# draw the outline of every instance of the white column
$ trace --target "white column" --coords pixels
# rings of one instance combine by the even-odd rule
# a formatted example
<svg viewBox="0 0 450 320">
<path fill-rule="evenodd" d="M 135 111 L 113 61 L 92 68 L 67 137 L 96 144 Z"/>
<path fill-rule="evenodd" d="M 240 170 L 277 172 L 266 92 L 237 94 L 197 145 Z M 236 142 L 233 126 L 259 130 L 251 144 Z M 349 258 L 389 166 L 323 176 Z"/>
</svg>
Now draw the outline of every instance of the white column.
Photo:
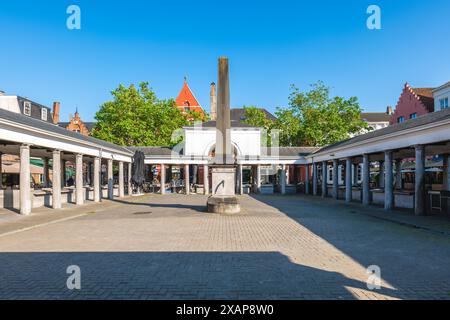
<svg viewBox="0 0 450 320">
<path fill-rule="evenodd" d="M 49 186 L 49 159 L 47 158 L 43 158 L 43 184 L 44 188 L 48 188 Z"/>
<path fill-rule="evenodd" d="M 243 193 L 243 168 L 242 164 L 239 164 L 238 167 L 239 184 L 238 194 L 242 195 Z"/>
<path fill-rule="evenodd" d="M 30 145 L 21 145 L 20 148 L 20 214 L 27 215 L 31 213 L 31 209 L 32 205 L 31 202 L 30 169 Z"/>
<path fill-rule="evenodd" d="M 81 154 L 77 154 L 76 157 L 75 165 L 76 171 L 75 175 L 76 177 L 75 181 L 76 189 L 76 204 L 81 206 L 84 202 L 84 198 L 83 173 L 83 155 Z"/>
<path fill-rule="evenodd" d="M 401 159 L 397 159 L 395 163 L 396 169 L 396 175 L 395 179 L 396 181 L 395 185 L 396 189 L 402 189 L 402 180 L 401 167 L 402 163 Z"/>
<path fill-rule="evenodd" d="M 283 163 L 280 173 L 280 182 L 281 194 L 285 194 L 286 192 L 286 167 Z"/>
<path fill-rule="evenodd" d="M 415 215 L 425 215 L 426 211 L 425 204 L 425 149 L 423 145 L 416 145 L 415 148 Z"/>
<path fill-rule="evenodd" d="M 54 150 L 52 154 L 53 154 L 52 167 L 53 165 L 52 171 L 53 169 L 52 180 L 52 205 L 53 209 L 60 209 L 61 207 L 61 152 L 58 150 Z"/>
<path fill-rule="evenodd" d="M 339 199 L 339 177 L 338 173 L 339 165 L 338 159 L 333 159 L 333 174 L 332 178 L 333 186 L 333 196 L 335 199 Z"/>
<path fill-rule="evenodd" d="M 113 161 L 112 159 L 108 159 L 107 166 L 107 170 L 108 188 L 108 197 L 110 200 L 114 199 L 114 189 L 113 170 Z"/>
<path fill-rule="evenodd" d="M 448 154 L 444 154 L 443 157 L 444 172 L 443 179 L 443 186 L 444 190 L 450 191 L 450 155 Z"/>
<path fill-rule="evenodd" d="M 132 179 L 131 181 L 132 175 L 132 164 L 131 162 L 127 164 L 128 170 L 128 175 L 127 179 L 128 187 L 128 195 L 132 195 Z"/>
<path fill-rule="evenodd" d="M 305 194 L 310 194 L 310 171 L 309 164 L 306 164 L 305 167 Z"/>
<path fill-rule="evenodd" d="M 166 178 L 166 169 L 164 164 L 161 164 L 160 167 L 161 172 L 160 173 L 160 192 L 161 194 L 165 194 L 166 192 L 165 186 Z"/>
<path fill-rule="evenodd" d="M 392 151 L 388 150 L 390 151 L 385 151 L 384 169 L 385 173 L 384 188 L 384 196 L 385 194 L 384 206 L 385 210 L 390 210 L 394 208 L 394 201 L 393 182 L 394 184 L 393 170 Z"/>
<path fill-rule="evenodd" d="M 188 195 L 190 194 L 190 188 L 189 165 L 187 164 L 185 164 L 184 169 L 185 187 L 185 194 Z"/>
<path fill-rule="evenodd" d="M 66 185 L 67 180 L 66 171 L 66 160 L 62 159 L 61 162 L 61 185 L 63 189 Z M 63 156 L 62 152 L 61 154 L 61 158 Z"/>
<path fill-rule="evenodd" d="M 364 153 L 363 157 L 362 178 L 362 185 L 363 189 L 362 200 L 363 205 L 369 205 L 370 203 L 370 168 L 369 155 Z"/>
<path fill-rule="evenodd" d="M 3 188 L 3 181 L 2 166 L 2 157 L 3 153 L 0 152 L 0 189 Z"/>
<path fill-rule="evenodd" d="M 203 168 L 203 172 L 204 190 L 204 194 L 207 195 L 209 194 L 209 169 L 208 165 L 204 165 Z"/>
<path fill-rule="evenodd" d="M 326 161 L 322 161 L 322 194 L 322 198 L 325 198 L 326 197 L 328 192 L 327 185 L 327 172 L 328 168 L 327 167 L 327 163 Z"/>
<path fill-rule="evenodd" d="M 94 196 L 94 202 L 100 202 L 102 189 L 101 191 L 100 171 L 101 169 L 101 160 L 99 157 L 95 157 L 94 162 L 94 176 L 93 180 Z"/>
<path fill-rule="evenodd" d="M 313 182 L 313 195 L 315 195 L 316 196 L 318 192 L 318 175 L 317 162 L 314 162 L 313 165 L 313 178 L 312 176 Z"/>
<path fill-rule="evenodd" d="M 349 156 L 348 158 L 346 158 L 345 178 L 346 196 L 345 198 L 346 202 L 351 202 L 352 200 L 352 160 Z"/>
<path fill-rule="evenodd" d="M 256 192 L 259 193 L 261 192 L 261 166 L 262 165 L 258 164 L 256 166 Z"/>
<path fill-rule="evenodd" d="M 119 161 L 119 178 L 118 176 L 119 182 L 119 197 L 122 198 L 125 196 L 124 189 L 124 163 L 121 161 Z"/>
</svg>

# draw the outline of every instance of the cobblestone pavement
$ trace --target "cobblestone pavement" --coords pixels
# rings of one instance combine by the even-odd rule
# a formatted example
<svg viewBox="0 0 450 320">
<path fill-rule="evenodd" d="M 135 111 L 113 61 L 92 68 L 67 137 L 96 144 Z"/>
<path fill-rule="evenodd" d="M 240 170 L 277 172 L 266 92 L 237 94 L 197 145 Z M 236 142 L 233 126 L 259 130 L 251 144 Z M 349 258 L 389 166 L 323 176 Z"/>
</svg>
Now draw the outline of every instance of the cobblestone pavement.
<svg viewBox="0 0 450 320">
<path fill-rule="evenodd" d="M 94 210 L 92 205 L 75 209 L 81 214 L 64 220 L 0 236 L 0 298 L 69 299 L 323 299 L 450 299 L 450 237 L 390 222 L 359 213 L 371 210 L 356 204 L 348 205 L 333 200 L 304 196 L 241 196 L 242 213 L 234 216 L 223 216 L 205 213 L 205 196 L 164 195 L 150 195 L 106 203 Z M 374 264 L 381 268 L 382 288 L 378 290 L 368 290 L 366 283 L 368 276 L 365 268 Z M 66 286 L 67 274 L 66 269 L 70 264 L 81 267 L 81 290 L 69 290 Z"/>
</svg>

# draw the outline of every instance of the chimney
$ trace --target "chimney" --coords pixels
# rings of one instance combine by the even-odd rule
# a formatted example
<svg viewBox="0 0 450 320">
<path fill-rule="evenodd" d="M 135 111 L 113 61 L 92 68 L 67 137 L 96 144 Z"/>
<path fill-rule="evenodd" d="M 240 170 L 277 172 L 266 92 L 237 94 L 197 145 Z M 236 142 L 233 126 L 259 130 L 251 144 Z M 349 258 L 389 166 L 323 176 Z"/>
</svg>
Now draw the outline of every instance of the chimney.
<svg viewBox="0 0 450 320">
<path fill-rule="evenodd" d="M 54 102 L 53 105 L 53 122 L 54 124 L 58 124 L 59 122 L 60 104 L 60 102 Z"/>
<path fill-rule="evenodd" d="M 388 115 L 392 115 L 393 114 L 393 110 L 391 106 L 387 106 L 386 112 Z"/>
<path fill-rule="evenodd" d="M 217 109 L 216 86 L 214 82 L 212 82 L 210 88 L 210 106 L 211 120 L 216 120 L 217 118 Z"/>
</svg>

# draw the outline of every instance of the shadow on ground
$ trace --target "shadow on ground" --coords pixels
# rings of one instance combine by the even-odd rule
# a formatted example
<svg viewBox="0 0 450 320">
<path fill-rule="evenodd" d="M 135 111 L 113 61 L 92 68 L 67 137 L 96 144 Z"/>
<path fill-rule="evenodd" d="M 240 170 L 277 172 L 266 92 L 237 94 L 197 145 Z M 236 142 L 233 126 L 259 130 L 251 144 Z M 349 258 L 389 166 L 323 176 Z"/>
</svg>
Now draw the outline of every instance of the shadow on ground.
<svg viewBox="0 0 450 320">
<path fill-rule="evenodd" d="M 284 299 L 357 299 L 346 287 L 367 290 L 366 284 L 345 277 L 338 273 L 321 270 L 293 263 L 285 256 L 276 252 L 132 252 L 44 253 L 0 253 L 0 273 L 2 277 L 0 292 L 0 299 Z M 81 290 L 68 290 L 65 284 L 69 276 L 65 271 L 69 265 L 78 265 L 81 270 Z M 395 291 L 383 289 L 383 293 L 395 297 Z"/>
<path fill-rule="evenodd" d="M 381 268 L 381 277 L 397 290 L 396 297 L 405 298 L 432 299 L 436 298 L 450 299 L 450 240 L 447 236 L 434 234 L 426 231 L 370 217 L 362 214 L 362 210 L 373 210 L 377 208 L 368 208 L 356 203 L 348 204 L 344 202 L 305 195 L 280 196 L 252 195 L 254 199 L 275 208 L 293 220 L 330 244 L 365 268 L 374 264 Z M 435 296 L 431 292 L 438 292 Z"/>
</svg>

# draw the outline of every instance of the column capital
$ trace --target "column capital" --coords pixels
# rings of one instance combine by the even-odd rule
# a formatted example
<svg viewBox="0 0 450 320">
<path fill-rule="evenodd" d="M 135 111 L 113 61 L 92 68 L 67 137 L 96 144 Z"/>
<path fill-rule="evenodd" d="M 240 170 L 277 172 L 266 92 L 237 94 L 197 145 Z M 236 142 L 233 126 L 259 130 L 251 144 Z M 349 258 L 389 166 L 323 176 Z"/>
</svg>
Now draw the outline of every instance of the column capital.
<svg viewBox="0 0 450 320">
<path fill-rule="evenodd" d="M 426 145 L 418 144 L 413 146 L 415 147 L 414 148 L 417 150 L 424 150 L 425 146 Z"/>
<path fill-rule="evenodd" d="M 21 144 L 20 147 L 20 149 L 29 149 L 31 146 L 31 144 Z"/>
<path fill-rule="evenodd" d="M 57 149 L 55 149 L 51 151 L 53 152 L 51 153 L 56 154 L 61 154 L 61 150 Z"/>
</svg>

